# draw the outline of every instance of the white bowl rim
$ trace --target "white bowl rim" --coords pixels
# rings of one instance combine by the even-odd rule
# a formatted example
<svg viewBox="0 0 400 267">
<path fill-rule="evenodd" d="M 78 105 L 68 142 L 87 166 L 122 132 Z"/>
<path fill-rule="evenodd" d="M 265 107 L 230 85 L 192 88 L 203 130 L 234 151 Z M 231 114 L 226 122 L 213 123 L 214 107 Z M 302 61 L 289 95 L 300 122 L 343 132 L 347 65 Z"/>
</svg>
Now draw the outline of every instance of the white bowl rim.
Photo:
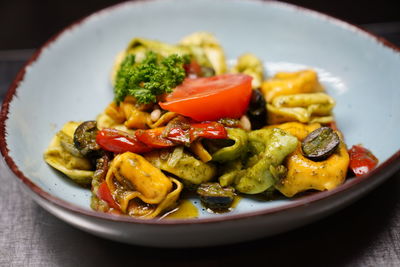
<svg viewBox="0 0 400 267">
<path fill-rule="evenodd" d="M 119 3 L 105 8 L 95 12 L 74 22 L 53 36 L 39 48 L 25 64 L 19 72 L 9 88 L 4 98 L 0 115 L 0 151 L 7 165 L 17 178 L 34 193 L 44 200 L 68 210 L 91 217 L 108 220 L 115 222 L 154 225 L 179 225 L 198 224 L 217 223 L 273 214 L 320 201 L 346 191 L 352 188 L 361 186 L 374 179 L 388 177 L 400 168 L 400 149 L 389 158 L 374 169 L 370 173 L 347 182 L 332 190 L 313 193 L 299 198 L 294 202 L 283 206 L 265 209 L 266 210 L 253 211 L 227 216 L 205 218 L 187 219 L 170 219 L 166 220 L 152 219 L 143 219 L 135 218 L 123 215 L 117 215 L 86 209 L 63 200 L 43 190 L 29 179 L 18 167 L 10 155 L 6 140 L 6 121 L 8 117 L 10 104 L 15 96 L 20 83 L 24 78 L 26 69 L 40 57 L 43 50 L 54 42 L 67 31 L 83 23 L 90 18 L 99 14 L 106 13 L 123 6 L 134 5 L 152 2 L 157 2 L 163 0 L 138 0 Z M 345 21 L 320 12 L 292 4 L 270 0 L 265 1 L 259 0 L 242 0 L 262 3 L 268 5 L 272 5 L 285 6 L 306 14 L 315 16 L 324 19 L 337 26 L 342 27 L 364 34 L 396 52 L 400 53 L 400 48 L 383 38 L 375 35 L 357 26 Z"/>
</svg>

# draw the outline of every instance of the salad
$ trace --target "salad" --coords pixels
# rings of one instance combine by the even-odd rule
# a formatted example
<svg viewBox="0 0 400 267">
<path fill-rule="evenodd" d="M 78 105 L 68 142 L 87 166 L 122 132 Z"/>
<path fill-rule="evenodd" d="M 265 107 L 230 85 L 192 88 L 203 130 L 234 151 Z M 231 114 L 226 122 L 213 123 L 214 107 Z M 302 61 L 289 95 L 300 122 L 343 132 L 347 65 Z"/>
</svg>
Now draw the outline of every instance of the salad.
<svg viewBox="0 0 400 267">
<path fill-rule="evenodd" d="M 117 55 L 111 74 L 111 82 L 115 97 L 94 120 L 67 122 L 54 137 L 44 154 L 44 160 L 51 166 L 82 186 L 89 187 L 92 193 L 91 206 L 94 210 L 143 218 L 163 217 L 178 207 L 188 193 L 195 194 L 210 211 L 228 211 L 232 209 L 238 196 L 243 197 L 254 195 L 265 196 L 267 200 L 277 195 L 289 198 L 299 196 L 305 192 L 330 190 L 340 185 L 350 176 L 361 176 L 373 169 L 379 161 L 369 150 L 358 144 L 348 149 L 333 117 L 334 99 L 326 93 L 318 78 L 316 71 L 309 69 L 293 72 L 279 72 L 272 77 L 265 74 L 262 61 L 255 55 L 248 53 L 241 55 L 232 66 L 228 66 L 222 46 L 212 34 L 205 32 L 197 32 L 183 38 L 179 43 L 174 45 L 148 39 L 134 38 L 123 52 Z"/>
</svg>

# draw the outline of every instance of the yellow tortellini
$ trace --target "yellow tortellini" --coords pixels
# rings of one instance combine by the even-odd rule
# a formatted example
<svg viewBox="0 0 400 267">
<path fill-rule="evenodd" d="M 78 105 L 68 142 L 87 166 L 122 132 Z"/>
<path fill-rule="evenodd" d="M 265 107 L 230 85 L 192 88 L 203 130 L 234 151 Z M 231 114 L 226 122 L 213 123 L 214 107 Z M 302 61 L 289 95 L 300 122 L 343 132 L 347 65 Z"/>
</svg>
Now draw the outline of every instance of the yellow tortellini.
<svg viewBox="0 0 400 267">
<path fill-rule="evenodd" d="M 335 105 L 334 99 L 327 94 L 323 93 L 310 93 L 308 94 L 303 94 L 283 95 L 275 97 L 270 103 L 267 103 L 268 119 L 268 124 L 275 124 L 284 122 L 295 121 L 306 123 L 328 123 L 333 121 L 332 111 Z"/>
<path fill-rule="evenodd" d="M 301 145 L 299 144 L 294 152 L 288 156 L 285 162 L 287 169 L 286 177 L 277 182 L 275 186 L 281 193 L 288 197 L 291 197 L 301 192 L 311 189 L 322 191 L 325 190 L 330 190 L 342 184 L 345 179 L 349 162 L 349 155 L 342 139 L 339 147 L 335 153 L 325 160 L 316 162 L 304 157 L 301 150 Z M 301 141 L 311 132 L 319 127 L 319 124 L 310 124 L 310 125 L 293 122 L 274 126 L 284 129 L 295 136 Z"/>
<path fill-rule="evenodd" d="M 48 148 L 44 153 L 44 160 L 51 166 L 64 174 L 79 184 L 88 185 L 90 184 L 93 175 L 92 166 L 89 160 L 83 157 L 73 144 L 73 136 L 76 129 L 80 123 L 71 121 L 66 123 L 63 127 L 53 138 Z"/>
<path fill-rule="evenodd" d="M 113 160 L 107 173 L 106 180 L 107 185 L 113 197 L 119 204 L 121 211 L 131 216 L 145 218 L 153 218 L 161 213 L 171 209 L 175 207 L 179 198 L 180 193 L 183 187 L 181 183 L 175 179 L 169 178 L 159 169 L 155 167 L 140 155 L 130 152 L 126 152 L 116 156 Z"/>
<path fill-rule="evenodd" d="M 267 80 L 262 83 L 261 89 L 267 102 L 271 102 L 275 97 L 283 95 L 291 95 L 296 94 L 311 93 L 322 92 L 323 88 L 319 82 L 317 73 L 312 70 L 301 70 L 303 71 L 291 72 L 280 72 L 270 79 Z"/>
<path fill-rule="evenodd" d="M 264 80 L 264 67 L 261 60 L 258 58 L 253 54 L 249 53 L 246 53 L 242 55 L 237 59 L 237 62 L 230 71 L 232 73 L 241 73 L 246 74 L 252 76 L 253 80 L 252 81 L 252 88 L 255 89 L 260 88 L 263 80 Z"/>
<path fill-rule="evenodd" d="M 97 124 L 100 129 L 105 128 L 120 128 L 122 124 L 126 129 L 138 129 L 155 128 L 160 127 L 166 125 L 169 121 L 179 115 L 174 112 L 167 112 L 161 115 L 157 120 L 153 121 L 150 113 L 146 111 L 148 109 L 143 105 L 137 106 L 134 102 L 129 99 L 131 97 L 127 97 L 118 107 L 115 102 L 111 102 L 107 107 L 104 112 L 100 114 L 97 118 Z"/>
</svg>

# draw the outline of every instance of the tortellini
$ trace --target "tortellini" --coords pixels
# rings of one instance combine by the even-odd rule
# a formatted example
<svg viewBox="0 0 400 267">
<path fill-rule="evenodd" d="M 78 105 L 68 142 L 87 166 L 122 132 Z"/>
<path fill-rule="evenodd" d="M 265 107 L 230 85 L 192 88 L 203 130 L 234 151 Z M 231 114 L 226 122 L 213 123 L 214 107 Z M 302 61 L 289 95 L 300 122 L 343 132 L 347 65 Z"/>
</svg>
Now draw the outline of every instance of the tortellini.
<svg viewBox="0 0 400 267">
<path fill-rule="evenodd" d="M 186 152 L 183 151 L 183 147 L 178 147 L 171 152 L 167 150 L 157 150 L 146 154 L 145 157 L 148 161 L 156 167 L 160 169 L 168 172 L 175 175 L 181 179 L 191 184 L 195 184 L 197 185 L 212 180 L 216 175 L 216 166 L 209 162 L 205 163 L 197 159 Z"/>
<path fill-rule="evenodd" d="M 44 159 L 47 163 L 79 184 L 88 185 L 90 184 L 93 175 L 92 166 L 89 160 L 83 157 L 73 144 L 73 136 L 76 129 L 80 123 L 71 121 L 66 123 L 63 127 L 53 138 L 48 148 L 44 153 Z"/>
<path fill-rule="evenodd" d="M 328 123 L 333 121 L 332 111 L 335 105 L 334 99 L 327 94 L 323 93 L 311 93 L 307 94 L 280 95 L 274 98 L 271 103 L 267 103 L 268 119 L 268 124 L 275 124 L 284 122 L 295 121 L 306 123 Z"/>
<path fill-rule="evenodd" d="M 320 191 L 332 189 L 343 183 L 346 176 L 349 160 L 349 155 L 342 139 L 339 147 L 335 153 L 325 160 L 317 162 L 311 160 L 304 157 L 301 151 L 301 145 L 299 144 L 294 152 L 288 156 L 285 162 L 285 166 L 287 167 L 287 173 L 285 177 L 277 182 L 275 186 L 281 193 L 288 197 L 291 197 L 301 192 L 311 189 L 319 190 Z M 297 137 L 301 141 L 311 132 L 319 127 L 319 124 L 314 124 L 308 125 L 294 122 L 273 126 L 284 129 Z"/>
<path fill-rule="evenodd" d="M 223 49 L 219 43 L 215 36 L 210 33 L 206 32 L 196 32 L 183 38 L 179 43 L 180 46 L 189 49 L 190 53 L 194 58 L 201 66 L 210 67 L 214 70 L 216 76 L 225 73 L 227 69 L 225 55 Z"/>
<path fill-rule="evenodd" d="M 263 80 L 264 80 L 264 67 L 260 59 L 258 58 L 254 55 L 250 53 L 247 53 L 242 55 L 238 58 L 236 63 L 230 71 L 232 73 L 241 73 L 246 74 L 252 76 L 253 80 L 252 81 L 252 88 L 255 89 L 260 88 Z"/>
<path fill-rule="evenodd" d="M 291 95 L 296 94 L 311 93 L 322 92 L 323 88 L 319 82 L 317 73 L 312 70 L 304 70 L 296 72 L 279 72 L 272 78 L 267 80 L 262 83 L 261 89 L 267 102 L 271 102 L 275 97 L 283 95 Z"/>
<path fill-rule="evenodd" d="M 248 135 L 250 156 L 243 165 L 236 162 L 233 164 L 229 164 L 226 168 L 226 173 L 219 178 L 220 183 L 224 186 L 228 185 L 232 183 L 236 190 L 242 193 L 249 194 L 257 194 L 265 191 L 274 185 L 277 179 L 274 174 L 278 172 L 277 168 L 281 165 L 286 156 L 293 152 L 295 150 L 298 143 L 297 138 L 278 128 L 274 128 L 272 129 L 263 129 L 250 132 Z"/>
<path fill-rule="evenodd" d="M 138 129 L 155 128 L 166 125 L 169 121 L 179 115 L 174 112 L 167 112 L 161 115 L 156 121 L 152 121 L 150 113 L 145 111 L 147 108 L 143 105 L 137 107 L 134 102 L 129 100 L 129 97 L 128 97 L 118 106 L 113 102 L 108 105 L 104 112 L 99 115 L 97 119 L 97 124 L 100 129 L 105 128 L 118 128 L 122 125 L 124 125 L 126 129 Z"/>
<path fill-rule="evenodd" d="M 247 153 L 248 147 L 248 137 L 246 131 L 243 130 L 239 128 L 229 128 L 228 130 L 227 128 L 228 138 L 233 141 L 235 142 L 230 146 L 223 147 L 212 154 L 212 159 L 215 161 L 222 162 L 226 162 L 238 159 L 239 157 L 243 157 Z"/>
<path fill-rule="evenodd" d="M 171 209 L 176 206 L 183 185 L 175 179 L 169 178 L 159 169 L 155 167 L 140 155 L 130 152 L 126 152 L 115 156 L 107 173 L 106 180 L 107 185 L 113 197 L 119 204 L 121 211 L 131 216 L 145 218 L 153 218 L 161 213 Z"/>
</svg>

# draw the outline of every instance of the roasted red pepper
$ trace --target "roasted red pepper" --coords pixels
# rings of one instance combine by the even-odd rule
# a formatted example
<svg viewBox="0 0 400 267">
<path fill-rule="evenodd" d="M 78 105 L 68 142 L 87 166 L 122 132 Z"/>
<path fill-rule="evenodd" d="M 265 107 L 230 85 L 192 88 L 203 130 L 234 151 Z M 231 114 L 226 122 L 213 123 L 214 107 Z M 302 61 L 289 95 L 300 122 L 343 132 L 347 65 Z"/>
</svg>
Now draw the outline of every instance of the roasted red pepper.
<svg viewBox="0 0 400 267">
<path fill-rule="evenodd" d="M 171 127 L 162 127 L 144 130 L 136 130 L 135 135 L 130 134 L 116 129 L 111 129 L 107 128 L 99 131 L 96 137 L 96 142 L 105 150 L 117 153 L 131 152 L 138 153 L 145 153 L 155 149 L 172 147 L 180 144 L 184 144 L 188 145 L 196 139 L 201 137 L 211 139 L 223 139 L 227 138 L 227 133 L 225 127 L 221 124 L 217 122 L 204 122 L 200 123 L 191 123 L 186 125 L 182 124 L 177 124 Z"/>
<path fill-rule="evenodd" d="M 378 159 L 372 154 L 372 152 L 360 145 L 353 145 L 351 149 L 349 150 L 350 162 L 349 167 L 357 177 L 365 174 L 369 172 L 376 167 L 378 163 Z"/>
<path fill-rule="evenodd" d="M 137 139 L 135 135 L 132 135 L 122 131 L 115 129 L 106 128 L 99 131 L 96 137 L 96 142 L 105 150 L 110 151 L 116 153 L 123 153 L 128 151 L 135 153 L 143 153 L 148 152 L 152 150 L 152 148 L 141 142 Z"/>
<path fill-rule="evenodd" d="M 138 140 L 148 146 L 154 148 L 165 148 L 175 146 L 176 144 L 170 140 L 164 137 L 163 136 L 163 132 L 165 128 L 166 127 L 159 127 L 161 128 L 157 128 L 145 130 L 136 130 L 135 134 Z"/>
<path fill-rule="evenodd" d="M 97 197 L 102 200 L 108 203 L 111 209 L 112 208 L 116 210 L 120 210 L 120 208 L 118 204 L 115 201 L 108 187 L 106 182 L 104 181 L 99 185 L 97 193 Z"/>
<path fill-rule="evenodd" d="M 221 123 L 215 122 L 204 122 L 200 123 L 193 123 L 191 124 L 190 133 L 190 137 L 191 141 L 193 141 L 198 138 L 201 137 L 211 139 L 226 139 L 227 137 L 227 132 L 225 128 Z"/>
</svg>

